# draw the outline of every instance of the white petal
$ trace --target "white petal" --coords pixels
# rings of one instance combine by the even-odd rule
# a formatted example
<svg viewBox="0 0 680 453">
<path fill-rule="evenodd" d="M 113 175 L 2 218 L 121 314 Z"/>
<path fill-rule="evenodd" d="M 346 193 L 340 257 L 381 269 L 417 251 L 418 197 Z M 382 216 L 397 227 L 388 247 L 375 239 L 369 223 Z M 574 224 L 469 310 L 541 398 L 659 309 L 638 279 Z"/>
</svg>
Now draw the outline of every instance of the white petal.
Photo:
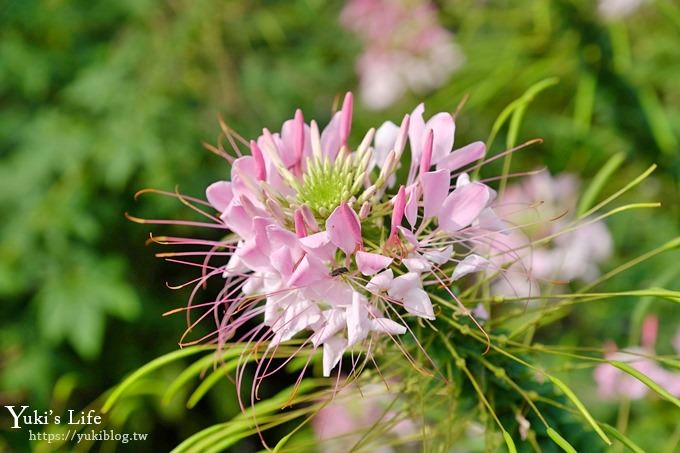
<svg viewBox="0 0 680 453">
<path fill-rule="evenodd" d="M 345 310 L 330 309 L 323 312 L 324 321 L 321 325 L 310 338 L 311 341 L 314 347 L 318 347 L 322 343 L 332 336 L 336 334 L 346 326 L 346 317 Z"/>
<path fill-rule="evenodd" d="M 363 341 L 367 336 L 370 330 L 370 323 L 368 317 L 367 300 L 364 296 L 357 292 L 353 294 L 352 306 L 347 311 L 348 347 Z"/>
<path fill-rule="evenodd" d="M 390 296 L 401 300 L 405 294 L 409 292 L 412 288 L 422 288 L 422 283 L 421 283 L 419 274 L 413 272 L 409 272 L 394 279 L 388 289 L 388 293 Z"/>
<path fill-rule="evenodd" d="M 410 313 L 423 318 L 431 320 L 435 319 L 433 308 L 429 296 L 423 289 L 417 288 L 412 288 L 403 298 L 404 308 Z"/>
<path fill-rule="evenodd" d="M 329 377 L 332 369 L 337 365 L 347 347 L 347 343 L 345 339 L 335 336 L 328 339 L 324 342 L 323 357 L 323 377 Z"/>
<path fill-rule="evenodd" d="M 456 267 L 451 277 L 454 281 L 468 274 L 488 269 L 493 268 L 493 264 L 488 260 L 478 255 L 470 254 L 459 263 Z"/>
<path fill-rule="evenodd" d="M 408 258 L 402 260 L 403 263 L 409 271 L 409 272 L 420 273 L 426 272 L 431 270 L 431 265 L 429 261 L 423 258 L 413 254 L 410 254 Z"/>
<path fill-rule="evenodd" d="M 371 320 L 371 330 L 373 331 L 386 333 L 394 335 L 403 335 L 406 331 L 406 327 L 388 318 L 378 318 Z"/>
<path fill-rule="evenodd" d="M 453 253 L 453 249 L 451 245 L 450 245 L 440 250 L 430 250 L 423 253 L 423 257 L 429 261 L 438 265 L 444 264 L 449 261 Z"/>
<path fill-rule="evenodd" d="M 393 273 L 391 269 L 389 269 L 378 274 L 371 279 L 366 286 L 366 289 L 370 292 L 374 293 L 378 292 L 382 290 L 387 290 L 390 286 L 393 280 Z"/>
</svg>

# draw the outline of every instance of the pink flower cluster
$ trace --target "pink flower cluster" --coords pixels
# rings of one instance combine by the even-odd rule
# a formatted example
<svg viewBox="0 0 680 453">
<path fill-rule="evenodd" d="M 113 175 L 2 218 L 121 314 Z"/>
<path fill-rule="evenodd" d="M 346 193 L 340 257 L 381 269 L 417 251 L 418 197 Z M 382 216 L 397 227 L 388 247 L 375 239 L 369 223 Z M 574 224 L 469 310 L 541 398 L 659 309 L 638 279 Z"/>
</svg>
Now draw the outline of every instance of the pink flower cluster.
<svg viewBox="0 0 680 453">
<path fill-rule="evenodd" d="M 453 72 L 460 67 L 463 61 L 462 53 L 454 41 L 451 33 L 444 29 L 438 21 L 436 11 L 433 4 L 427 0 L 348 0 L 341 16 L 341 21 L 344 27 L 356 34 L 364 44 L 364 51 L 357 63 L 357 68 L 360 78 L 360 91 L 363 102 L 369 107 L 375 109 L 383 109 L 395 102 L 409 89 L 418 92 L 423 92 L 437 87 L 444 83 Z"/>
<path fill-rule="evenodd" d="M 473 181 L 460 169 L 482 159 L 486 150 L 480 141 L 453 151 L 455 124 L 450 113 L 438 113 L 426 121 L 421 104 L 397 126 L 388 122 L 375 131 L 371 128 L 355 151 L 348 144 L 352 121 L 352 95 L 347 94 L 341 110 L 335 114 L 326 128 L 320 131 L 315 121 L 306 124 L 301 111 L 284 123 L 279 134 L 264 130 L 261 136 L 249 142 L 250 154 L 233 159 L 230 181 L 218 181 L 207 188 L 207 200 L 219 215 L 214 226 L 231 232 L 223 240 L 203 243 L 214 246 L 206 258 L 205 277 L 198 282 L 197 288 L 212 276 L 223 276 L 225 285 L 210 310 L 218 320 L 214 339 L 220 344 L 232 338 L 237 330 L 263 315 L 263 321 L 241 337 L 243 341 L 267 341 L 270 349 L 296 336 L 314 348 L 323 347 L 323 375 L 328 376 L 347 351 L 376 335 L 400 335 L 406 332 L 405 314 L 433 321 L 436 313 L 426 286 L 434 283 L 448 288 L 451 282 L 471 272 L 489 268 L 490 262 L 464 248 L 476 237 L 499 222 L 491 208 L 496 193 L 483 183 Z M 412 162 L 405 185 L 390 189 L 408 141 Z M 207 266 L 212 259 L 226 257 L 222 265 Z"/>
</svg>

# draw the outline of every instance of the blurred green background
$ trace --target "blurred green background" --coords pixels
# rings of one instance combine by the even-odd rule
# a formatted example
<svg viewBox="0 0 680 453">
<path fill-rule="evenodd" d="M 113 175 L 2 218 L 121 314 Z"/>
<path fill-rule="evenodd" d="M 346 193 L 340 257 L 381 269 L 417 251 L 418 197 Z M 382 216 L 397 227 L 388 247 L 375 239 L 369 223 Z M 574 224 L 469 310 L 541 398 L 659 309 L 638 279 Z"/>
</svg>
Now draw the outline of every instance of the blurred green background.
<svg viewBox="0 0 680 453">
<path fill-rule="evenodd" d="M 201 141 L 214 143 L 219 133 L 218 115 L 246 138 L 255 137 L 263 126 L 274 130 L 300 106 L 308 119 L 328 120 L 334 97 L 358 86 L 355 62 L 363 47 L 357 38 L 341 27 L 338 17 L 344 2 L 315 0 L 244 1 L 195 0 L 94 2 L 81 0 L 0 0 L 0 299 L 0 403 L 39 408 L 84 408 L 128 373 L 159 355 L 175 349 L 183 327 L 183 315 L 161 318 L 162 312 L 184 305 L 188 292 L 169 290 L 163 282 L 177 283 L 192 277 L 190 270 L 153 258 L 154 248 L 143 246 L 151 229 L 125 220 L 124 213 L 159 218 L 179 218 L 185 213 L 180 203 L 160 197 L 144 197 L 135 203 L 133 194 L 141 188 L 176 189 L 199 198 L 210 181 L 227 177 L 229 170 L 220 159 L 201 148 Z M 454 109 L 466 93 L 470 97 L 457 122 L 457 144 L 485 139 L 500 111 L 539 80 L 556 75 L 561 82 L 538 95 L 529 107 L 520 131 L 520 141 L 541 136 L 545 142 L 515 155 L 513 170 L 548 166 L 552 173 L 572 171 L 588 181 L 614 153 L 623 152 L 627 159 L 603 193 L 610 194 L 655 162 L 660 168 L 625 201 L 661 201 L 663 208 L 624 214 L 608 221 L 618 250 L 604 269 L 610 269 L 680 234 L 680 5 L 672 0 L 646 1 L 631 16 L 607 21 L 598 16 L 595 2 L 586 0 L 490 1 L 437 1 L 440 22 L 453 33 L 466 61 L 441 88 L 424 93 L 409 93 L 383 112 L 370 111 L 357 101 L 353 131 L 363 131 L 388 119 L 396 122 L 423 99 L 429 112 Z M 227 381 L 206 402 L 188 412 L 181 403 L 163 406 L 143 394 L 129 403 L 128 413 L 118 421 L 128 431 L 149 432 L 155 452 L 169 449 L 190 434 L 238 411 Z M 662 317 L 658 353 L 672 354 L 671 339 L 680 325 L 678 308 L 651 299 L 632 316 L 640 300 L 618 300 L 580 310 L 570 322 L 579 328 L 561 332 L 560 342 L 600 344 L 607 338 L 626 346 L 646 311 Z M 607 283 L 609 288 L 630 289 L 651 285 L 680 289 L 680 257 L 676 251 L 657 257 Z M 629 433 L 652 451 L 677 416 L 657 401 L 634 403 Z M 0 451 L 24 451 L 30 447 L 25 432 L 8 432 L 3 418 Z M 616 404 L 600 402 L 590 399 L 595 413 L 615 424 Z M 595 395 L 587 375 L 577 390 L 584 395 Z M 643 415 L 651 408 L 655 409 L 653 420 Z M 491 151 L 501 151 L 503 136 Z"/>
</svg>

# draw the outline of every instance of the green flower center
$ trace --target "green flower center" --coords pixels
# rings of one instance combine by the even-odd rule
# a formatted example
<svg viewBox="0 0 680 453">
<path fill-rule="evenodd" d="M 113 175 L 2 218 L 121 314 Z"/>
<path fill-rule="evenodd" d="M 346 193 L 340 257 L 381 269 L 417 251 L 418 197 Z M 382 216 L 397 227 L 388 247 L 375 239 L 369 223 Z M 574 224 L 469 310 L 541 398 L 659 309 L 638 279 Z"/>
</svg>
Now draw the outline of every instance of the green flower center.
<svg viewBox="0 0 680 453">
<path fill-rule="evenodd" d="M 361 189 L 363 176 L 352 155 L 344 158 L 339 156 L 333 164 L 328 160 L 312 159 L 308 161 L 307 170 L 297 196 L 299 201 L 306 204 L 314 212 L 322 217 L 326 217 L 340 204 L 347 201 Z"/>
</svg>

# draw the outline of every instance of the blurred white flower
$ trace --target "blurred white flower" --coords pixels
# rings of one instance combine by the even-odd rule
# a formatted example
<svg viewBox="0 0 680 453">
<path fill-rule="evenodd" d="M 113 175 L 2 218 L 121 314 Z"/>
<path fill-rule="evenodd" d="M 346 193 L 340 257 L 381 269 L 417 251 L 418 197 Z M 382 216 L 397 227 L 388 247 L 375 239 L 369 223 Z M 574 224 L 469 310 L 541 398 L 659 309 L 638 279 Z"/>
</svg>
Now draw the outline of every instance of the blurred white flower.
<svg viewBox="0 0 680 453">
<path fill-rule="evenodd" d="M 616 20 L 621 19 L 632 14 L 643 4 L 645 0 L 600 0 L 598 4 L 598 11 L 602 18 L 609 20 Z"/>
</svg>

